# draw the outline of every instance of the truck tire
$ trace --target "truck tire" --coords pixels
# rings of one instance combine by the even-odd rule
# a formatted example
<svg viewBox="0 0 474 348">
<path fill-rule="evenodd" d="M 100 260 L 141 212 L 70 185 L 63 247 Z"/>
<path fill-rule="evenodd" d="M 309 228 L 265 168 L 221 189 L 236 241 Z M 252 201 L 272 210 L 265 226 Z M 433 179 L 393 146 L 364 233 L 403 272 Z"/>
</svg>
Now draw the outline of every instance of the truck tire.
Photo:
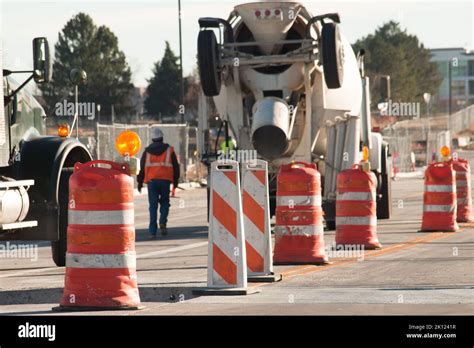
<svg viewBox="0 0 474 348">
<path fill-rule="evenodd" d="M 322 207 L 324 214 L 324 219 L 326 223 L 326 229 L 329 230 L 335 230 L 336 228 L 336 201 L 334 200 L 324 200 L 322 203 Z"/>
<path fill-rule="evenodd" d="M 61 172 L 59 187 L 58 198 L 59 212 L 58 227 L 59 237 L 58 241 L 54 241 L 51 243 L 52 253 L 53 260 L 57 266 L 62 267 L 66 265 L 67 239 L 68 215 L 69 186 L 69 179 L 73 173 L 73 168 L 63 168 Z"/>
<path fill-rule="evenodd" d="M 330 22 L 332 23 L 323 23 L 321 38 L 322 43 L 321 45 L 323 70 L 326 84 L 329 89 L 336 89 L 341 87 L 343 80 L 344 52 L 339 29 L 338 24 Z"/>
<path fill-rule="evenodd" d="M 276 197 L 270 197 L 269 201 L 270 217 L 271 218 L 273 218 L 275 216 L 276 212 Z"/>
<path fill-rule="evenodd" d="M 209 97 L 215 96 L 219 95 L 221 87 L 221 76 L 219 68 L 219 49 L 215 35 L 212 30 L 204 30 L 199 32 L 198 39 L 198 64 L 201 83 L 204 94 Z"/>
<path fill-rule="evenodd" d="M 391 181 L 390 172 L 391 174 L 390 162 L 388 156 L 388 147 L 385 143 L 382 146 L 382 172 L 380 176 L 381 180 L 381 186 L 380 190 L 381 198 L 377 203 L 377 219 L 390 219 L 392 210 L 391 191 Z"/>
</svg>

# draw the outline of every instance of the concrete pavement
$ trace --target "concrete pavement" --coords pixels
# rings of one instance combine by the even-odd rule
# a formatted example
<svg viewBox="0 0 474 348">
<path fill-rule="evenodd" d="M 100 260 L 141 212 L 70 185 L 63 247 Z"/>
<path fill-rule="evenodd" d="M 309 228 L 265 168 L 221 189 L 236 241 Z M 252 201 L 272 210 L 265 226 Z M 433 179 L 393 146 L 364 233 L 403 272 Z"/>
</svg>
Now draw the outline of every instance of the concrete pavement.
<svg viewBox="0 0 474 348">
<path fill-rule="evenodd" d="M 206 285 L 207 253 L 206 190 L 201 188 L 177 192 L 178 197 L 172 200 L 169 236 L 149 241 L 147 234 L 147 203 L 145 195 L 136 196 L 136 215 L 138 266 L 138 277 L 141 299 L 146 308 L 140 311 L 87 312 L 88 315 L 102 315 L 221 314 L 225 315 L 246 314 L 326 314 L 330 315 L 351 314 L 361 315 L 370 314 L 474 314 L 474 224 L 461 224 L 461 231 L 454 233 L 420 233 L 423 183 L 422 178 L 412 177 L 393 182 L 394 217 L 390 220 L 379 220 L 378 235 L 384 249 L 365 252 L 364 259 L 332 259 L 332 264 L 325 266 L 278 266 L 275 271 L 284 274 L 283 282 L 271 284 L 249 284 L 262 290 L 258 294 L 234 297 L 194 297 L 192 290 Z M 3 258 L 0 270 L 0 314 L 52 314 L 50 309 L 59 303 L 64 282 L 64 269 L 54 267 L 48 243 L 40 243 L 37 261 L 15 258 Z M 326 245 L 334 242 L 334 230 L 325 234 Z M 469 157 L 472 166 L 474 155 L 470 152 L 459 156 Z"/>
</svg>

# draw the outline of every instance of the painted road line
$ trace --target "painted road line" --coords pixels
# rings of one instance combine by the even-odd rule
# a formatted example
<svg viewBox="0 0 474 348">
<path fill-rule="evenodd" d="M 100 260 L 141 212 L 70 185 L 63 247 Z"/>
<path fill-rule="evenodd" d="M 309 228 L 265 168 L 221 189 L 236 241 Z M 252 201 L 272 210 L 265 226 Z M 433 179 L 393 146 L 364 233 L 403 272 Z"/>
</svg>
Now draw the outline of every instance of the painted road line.
<svg viewBox="0 0 474 348">
<path fill-rule="evenodd" d="M 163 255 L 180 251 L 182 251 L 209 245 L 207 241 L 204 242 L 200 242 L 187 245 L 161 250 L 156 251 L 137 255 L 137 259 L 140 259 L 154 256 Z"/>
<path fill-rule="evenodd" d="M 455 235 L 454 233 L 435 232 L 430 234 L 403 242 L 383 249 L 366 251 L 363 259 L 372 258 L 393 253 L 397 251 L 408 249 L 416 246 L 421 243 L 444 238 Z M 280 272 L 285 279 L 323 271 L 334 268 L 361 262 L 356 259 L 349 259 L 345 260 L 335 261 L 327 265 L 319 265 L 321 266 L 309 265 L 294 267 L 286 271 Z M 271 283 L 256 283 L 249 286 L 250 287 L 262 287 Z M 462 233 L 459 232 L 455 234 Z"/>
<path fill-rule="evenodd" d="M 421 219 L 417 220 L 392 220 L 389 222 L 388 222 L 377 220 L 377 225 L 380 226 L 388 226 L 406 224 L 420 224 L 421 226 Z"/>
<path fill-rule="evenodd" d="M 26 274 L 30 274 L 41 273 L 48 271 L 53 271 L 53 270 L 57 271 L 59 267 L 47 267 L 49 268 L 44 268 L 30 269 L 21 271 L 21 270 L 15 273 L 11 274 L 2 274 L 1 273 L 0 278 L 14 277 L 19 276 Z"/>
<path fill-rule="evenodd" d="M 176 252 L 193 249 L 198 247 L 207 246 L 208 242 L 207 241 L 203 242 L 200 242 L 162 250 L 141 254 L 137 255 L 137 259 L 141 259 L 154 256 L 163 255 Z M 15 277 L 20 276 L 26 274 L 30 274 L 41 273 L 53 270 L 57 270 L 61 267 L 51 267 L 47 268 L 43 268 L 20 271 L 14 273 L 8 274 L 4 274 L 0 275 L 0 278 Z"/>
</svg>

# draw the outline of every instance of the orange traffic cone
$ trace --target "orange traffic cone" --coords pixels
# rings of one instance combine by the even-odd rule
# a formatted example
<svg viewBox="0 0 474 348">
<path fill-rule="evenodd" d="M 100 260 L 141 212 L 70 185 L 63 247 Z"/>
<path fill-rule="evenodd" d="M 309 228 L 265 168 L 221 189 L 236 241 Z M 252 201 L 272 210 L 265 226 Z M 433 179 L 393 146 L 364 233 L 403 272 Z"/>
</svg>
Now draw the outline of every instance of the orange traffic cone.
<svg viewBox="0 0 474 348">
<path fill-rule="evenodd" d="M 453 232 L 459 229 L 456 219 L 456 178 L 452 162 L 438 162 L 429 165 L 425 172 L 425 186 L 423 211 L 421 231 L 436 231 Z"/>
<path fill-rule="evenodd" d="M 61 311 L 84 310 L 140 309 L 140 299 L 137 285 L 133 195 L 133 179 L 128 174 L 128 165 L 105 161 L 93 161 L 85 164 L 76 164 L 74 172 L 70 179 L 68 226 L 68 247 L 66 259 L 66 272 L 64 293 L 59 306 L 52 309 Z M 111 169 L 94 167 L 98 163 L 110 165 Z"/>
<path fill-rule="evenodd" d="M 376 192 L 377 180 L 374 173 L 370 171 L 364 171 L 360 165 L 356 165 L 351 169 L 345 170 L 339 173 L 337 177 L 336 218 L 336 245 L 343 245 L 355 244 L 364 246 L 365 249 L 375 249 L 383 247 L 377 238 L 376 229 L 377 225 L 376 204 Z"/>
<path fill-rule="evenodd" d="M 321 188 L 320 175 L 315 165 L 301 162 L 281 166 L 277 181 L 277 201 L 275 235 L 274 264 L 323 264 L 329 262 L 325 250 L 324 240 Z"/>
</svg>

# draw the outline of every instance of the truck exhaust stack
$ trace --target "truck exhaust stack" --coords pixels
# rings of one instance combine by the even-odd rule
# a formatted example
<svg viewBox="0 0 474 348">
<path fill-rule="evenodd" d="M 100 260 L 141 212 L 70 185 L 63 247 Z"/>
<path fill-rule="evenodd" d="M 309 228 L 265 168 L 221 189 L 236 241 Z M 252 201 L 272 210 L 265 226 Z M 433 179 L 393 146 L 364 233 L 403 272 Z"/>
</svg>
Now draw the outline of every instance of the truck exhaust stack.
<svg viewBox="0 0 474 348">
<path fill-rule="evenodd" d="M 290 114 L 288 104 L 282 99 L 274 97 L 266 97 L 256 102 L 253 107 L 253 111 L 251 137 L 253 145 L 259 154 L 267 159 L 272 160 L 280 157 L 288 150 L 289 140 L 288 134 L 290 121 Z"/>
</svg>

